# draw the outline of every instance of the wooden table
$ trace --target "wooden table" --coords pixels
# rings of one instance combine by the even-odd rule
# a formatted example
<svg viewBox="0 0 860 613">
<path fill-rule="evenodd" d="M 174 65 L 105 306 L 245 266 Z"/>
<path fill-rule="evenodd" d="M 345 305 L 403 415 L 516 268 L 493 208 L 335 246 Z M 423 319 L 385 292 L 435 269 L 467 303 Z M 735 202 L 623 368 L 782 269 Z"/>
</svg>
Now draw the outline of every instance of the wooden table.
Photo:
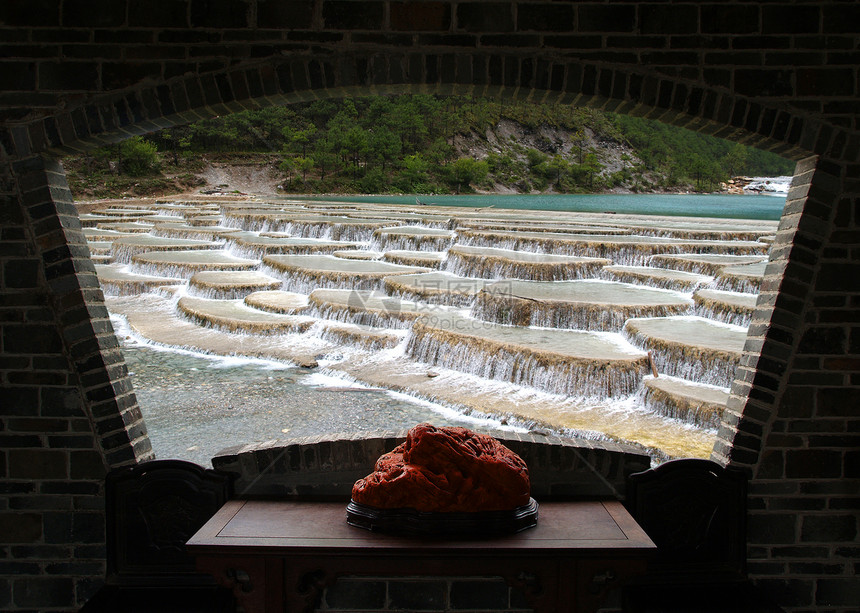
<svg viewBox="0 0 860 613">
<path fill-rule="evenodd" d="M 318 604 L 324 589 L 340 576 L 363 576 L 386 577 L 423 576 L 453 577 L 500 576 L 510 585 L 521 588 L 534 611 L 595 611 L 606 592 L 631 576 L 644 572 L 648 557 L 656 550 L 654 544 L 617 501 L 552 502 L 540 504 L 538 526 L 516 534 L 485 539 L 417 538 L 380 534 L 347 525 L 345 503 L 235 500 L 226 503 L 187 543 L 188 550 L 196 557 L 199 570 L 213 575 L 221 584 L 232 588 L 240 606 L 248 613 L 312 611 Z"/>
</svg>

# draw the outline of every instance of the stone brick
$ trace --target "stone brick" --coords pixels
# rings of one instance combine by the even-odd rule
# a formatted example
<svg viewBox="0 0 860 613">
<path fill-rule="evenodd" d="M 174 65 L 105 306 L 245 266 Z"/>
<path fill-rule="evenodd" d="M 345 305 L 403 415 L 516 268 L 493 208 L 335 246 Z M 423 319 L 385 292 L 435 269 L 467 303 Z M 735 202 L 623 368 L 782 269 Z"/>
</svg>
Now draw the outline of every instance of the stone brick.
<svg viewBox="0 0 860 613">
<path fill-rule="evenodd" d="M 481 3 L 473 2 L 471 3 L 462 3 L 457 6 L 457 28 L 470 32 L 510 32 L 514 30 L 514 23 L 510 5 L 503 2 Z"/>
<path fill-rule="evenodd" d="M 855 577 L 847 577 L 843 578 L 821 578 L 816 583 L 815 603 L 820 606 L 831 606 L 855 607 L 860 600 L 860 581 Z"/>
<path fill-rule="evenodd" d="M 741 5 L 722 3 L 715 3 L 710 5 L 700 5 L 699 10 L 701 15 L 700 26 L 702 32 L 711 34 L 716 33 L 729 33 L 734 35 L 751 34 L 758 32 L 760 27 L 759 8 L 753 5 Z M 739 38 L 733 38 L 733 44 L 737 49 L 749 45 L 750 40 L 754 42 L 753 48 L 772 48 L 772 42 L 758 37 L 745 37 L 740 39 L 746 42 L 739 45 Z"/>
<path fill-rule="evenodd" d="M 59 21 L 60 15 L 60 0 L 34 0 L 23 3 L 15 2 L 3 2 L 0 6 L 0 24 L 7 26 L 33 26 L 48 27 L 60 25 Z"/>
<path fill-rule="evenodd" d="M 842 457 L 839 451 L 818 450 L 794 449 L 786 452 L 786 478 L 816 478 L 839 477 L 842 472 Z"/>
<path fill-rule="evenodd" d="M 857 537 L 857 517 L 853 515 L 842 515 L 829 514 L 825 515 L 807 515 L 802 519 L 801 542 L 851 542 Z"/>
<path fill-rule="evenodd" d="M 187 7 L 186 2 L 177 2 L 173 0 L 129 0 L 128 5 L 128 26 L 136 27 L 184 28 L 188 26 Z"/>
<path fill-rule="evenodd" d="M 636 16 L 636 10 L 634 6 L 621 5 L 617 4 L 605 5 L 590 4 L 577 6 L 578 26 L 578 32 L 633 32 Z"/>
<path fill-rule="evenodd" d="M 96 89 L 99 77 L 96 65 L 91 62 L 83 61 L 68 61 L 66 62 L 39 62 L 38 67 L 38 89 L 45 91 L 83 91 Z"/>
<path fill-rule="evenodd" d="M 9 467 L 8 471 L 10 479 L 55 479 L 68 477 L 68 454 L 62 451 L 55 450 L 51 451 L 39 449 L 14 449 L 9 451 L 8 458 Z"/>
<path fill-rule="evenodd" d="M 856 390 L 839 385 L 838 387 L 823 387 L 817 390 L 816 409 L 815 415 L 823 417 L 846 417 L 854 413 L 856 408 Z"/>
<path fill-rule="evenodd" d="M 792 546 L 788 547 L 772 547 L 771 552 L 774 558 L 828 558 L 830 551 L 828 547 L 798 546 Z"/>
<path fill-rule="evenodd" d="M 845 335 L 845 330 L 841 327 L 816 327 L 807 330 L 801 339 L 798 349 L 803 352 L 818 354 L 839 354 L 844 353 L 846 340 Z"/>
<path fill-rule="evenodd" d="M 413 1 L 411 2 L 391 2 L 389 8 L 389 16 L 391 28 L 398 31 L 449 31 L 451 24 L 451 5 L 446 3 L 430 1 Z"/>
<path fill-rule="evenodd" d="M 22 608 L 33 607 L 49 607 L 56 608 L 64 606 L 70 606 L 74 604 L 74 598 L 73 579 L 64 577 L 48 577 L 43 576 L 17 579 L 13 583 L 13 597 L 15 605 Z"/>
<path fill-rule="evenodd" d="M 641 4 L 639 8 L 639 14 L 638 23 L 640 30 L 643 34 L 664 34 L 697 32 L 699 28 L 699 12 L 697 7 L 693 5 L 655 5 Z"/>
<path fill-rule="evenodd" d="M 794 90 L 792 83 L 793 74 L 791 70 L 777 69 L 760 69 L 739 69 L 734 71 L 735 88 L 738 93 L 752 96 L 775 97 L 792 95 Z"/>
<path fill-rule="evenodd" d="M 749 542 L 756 544 L 790 544 L 795 542 L 797 527 L 797 520 L 795 514 L 785 513 L 757 513 L 749 515 L 748 528 Z"/>
<path fill-rule="evenodd" d="M 20 512 L 16 513 L 2 512 L 0 516 L 0 542 L 4 543 L 37 543 L 42 537 L 42 516 L 37 513 L 28 513 Z"/>
<path fill-rule="evenodd" d="M 191 0 L 190 11 L 190 26 L 205 28 L 245 28 L 249 26 L 250 6 L 241 0 L 228 0 L 220 3 L 214 0 Z"/>
<path fill-rule="evenodd" d="M 849 68 L 798 68 L 796 72 L 797 86 L 797 94 L 803 96 L 853 96 L 855 91 L 855 84 L 853 80 L 853 70 Z"/>
<path fill-rule="evenodd" d="M 807 579 L 769 579 L 760 579 L 754 583 L 774 602 L 778 602 L 784 607 L 810 607 L 813 603 L 813 595 L 815 587 L 815 581 Z"/>
<path fill-rule="evenodd" d="M 0 64 L 0 78 L 5 83 L 13 84 L 13 89 L 21 91 L 33 91 L 36 87 L 36 64 L 32 62 L 4 62 Z"/>
<path fill-rule="evenodd" d="M 546 32 L 552 32 L 556 31 L 565 32 L 575 31 L 574 24 L 574 5 L 565 5 L 540 3 L 542 4 L 522 4 L 517 6 L 517 25 L 519 30 L 534 30 Z"/>
<path fill-rule="evenodd" d="M 327 0 L 323 6 L 323 20 L 327 28 L 338 29 L 379 30 L 382 28 L 384 7 L 382 2 L 376 1 L 361 1 Z"/>
<path fill-rule="evenodd" d="M 801 6 L 781 4 L 776 6 L 762 6 L 762 33 L 767 34 L 786 34 L 815 33 L 819 32 L 820 10 L 818 6 Z"/>
<path fill-rule="evenodd" d="M 274 0 L 263 0 L 257 3 L 257 26 L 264 28 L 289 29 L 296 29 L 311 28 L 314 4 L 311 0 L 285 3 Z"/>
</svg>

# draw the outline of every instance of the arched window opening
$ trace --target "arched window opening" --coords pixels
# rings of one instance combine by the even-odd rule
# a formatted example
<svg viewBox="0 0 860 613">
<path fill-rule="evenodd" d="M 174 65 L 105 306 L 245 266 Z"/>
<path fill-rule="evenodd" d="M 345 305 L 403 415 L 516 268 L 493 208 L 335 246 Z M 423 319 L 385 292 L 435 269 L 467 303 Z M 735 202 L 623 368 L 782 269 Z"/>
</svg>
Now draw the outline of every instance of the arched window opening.
<svg viewBox="0 0 860 613">
<path fill-rule="evenodd" d="M 66 162 L 74 192 L 97 199 L 111 183 L 130 197 L 120 202 L 78 202 L 81 219 L 156 453 L 205 463 L 221 448 L 259 441 L 347 431 L 398 430 L 426 420 L 496 432 L 521 431 L 632 444 L 656 459 L 710 456 L 726 410 L 790 177 L 790 161 L 662 124 L 575 107 L 410 95 L 390 97 L 334 99 L 234 114 L 131 139 Z M 145 196 L 165 181 L 186 195 L 167 198 Z M 736 180 L 749 167 L 770 180 Z M 342 192 L 327 196 L 300 196 L 308 192 Z"/>
</svg>

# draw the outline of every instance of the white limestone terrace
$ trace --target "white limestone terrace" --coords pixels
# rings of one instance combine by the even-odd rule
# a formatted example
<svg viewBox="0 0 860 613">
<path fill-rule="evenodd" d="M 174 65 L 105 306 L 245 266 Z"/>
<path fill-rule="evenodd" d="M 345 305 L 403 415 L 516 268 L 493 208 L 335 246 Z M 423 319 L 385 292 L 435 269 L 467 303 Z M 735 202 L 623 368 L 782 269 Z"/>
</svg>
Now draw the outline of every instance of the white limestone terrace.
<svg viewBox="0 0 860 613">
<path fill-rule="evenodd" d="M 630 235 L 633 231 L 629 228 L 625 228 L 608 225 L 597 225 L 561 223 L 554 221 L 524 223 L 511 220 L 502 223 L 496 219 L 457 219 L 457 229 L 487 231 L 508 231 L 513 229 L 519 231 L 582 234 L 615 235 Z"/>
<path fill-rule="evenodd" d="M 159 251 L 142 253 L 132 257 L 132 270 L 138 273 L 189 278 L 196 272 L 204 270 L 247 270 L 256 268 L 261 264 L 259 260 L 236 257 L 223 250 L 210 250 L 177 251 Z"/>
<path fill-rule="evenodd" d="M 382 259 L 389 262 L 409 266 L 414 266 L 430 268 L 440 268 L 448 258 L 449 252 L 441 251 L 425 251 L 403 250 L 391 250 L 385 251 L 382 255 Z"/>
<path fill-rule="evenodd" d="M 112 246 L 112 241 L 97 241 L 87 240 L 87 246 L 90 251 L 91 256 L 101 255 L 110 257 L 110 254 Z"/>
<path fill-rule="evenodd" d="M 410 328 L 417 318 L 430 317 L 451 311 L 451 307 L 423 302 L 407 300 L 396 296 L 391 296 L 380 291 L 332 289 L 315 289 L 309 296 L 310 304 L 314 307 L 313 312 L 323 319 L 330 319 L 364 325 L 386 328 Z"/>
<path fill-rule="evenodd" d="M 459 235 L 464 244 L 478 246 L 499 246 L 515 250 L 536 251 L 612 259 L 613 263 L 625 265 L 644 265 L 652 255 L 667 253 L 723 253 L 739 255 L 758 254 L 764 256 L 767 251 L 767 245 L 756 241 L 712 240 L 682 239 L 653 236 L 634 235 L 626 236 L 604 235 L 582 235 L 546 232 L 528 232 L 506 231 L 491 232 L 468 230 L 460 230 Z"/>
<path fill-rule="evenodd" d="M 631 394 L 639 385 L 649 363 L 647 354 L 626 343 L 620 336 L 577 330 L 555 330 L 501 325 L 462 316 L 451 311 L 419 319 L 412 330 L 407 351 L 414 359 L 490 378 L 531 386 L 554 393 L 583 397 L 600 397 Z"/>
<path fill-rule="evenodd" d="M 654 267 L 683 270 L 689 272 L 714 276 L 727 266 L 757 263 L 766 261 L 766 256 L 762 255 L 705 254 L 656 254 L 649 259 L 650 265 Z"/>
<path fill-rule="evenodd" d="M 318 287 L 357 289 L 380 289 L 384 277 L 391 275 L 398 275 L 426 272 L 425 268 L 404 266 L 386 262 L 345 259 L 326 254 L 322 255 L 266 255 L 262 262 L 284 280 L 284 289 L 307 293 Z"/>
<path fill-rule="evenodd" d="M 734 265 L 723 267 L 716 275 L 715 283 L 719 289 L 742 292 L 758 292 L 764 275 L 767 262 L 763 261 L 751 263 Z"/>
<path fill-rule="evenodd" d="M 238 229 L 215 225 L 193 225 L 189 223 L 179 222 L 162 222 L 155 225 L 151 233 L 156 236 L 187 238 L 206 240 L 212 240 L 223 239 L 227 236 L 241 231 Z"/>
<path fill-rule="evenodd" d="M 205 325 L 228 331 L 258 334 L 273 334 L 287 332 L 303 332 L 312 326 L 316 320 L 305 316 L 279 314 L 256 309 L 248 305 L 241 299 L 227 300 L 211 299 L 188 296 L 182 296 L 177 303 L 178 310 L 187 316 Z"/>
<path fill-rule="evenodd" d="M 193 239 L 171 238 L 159 237 L 148 234 L 135 234 L 129 237 L 121 237 L 114 240 L 111 252 L 116 262 L 129 263 L 135 255 L 156 251 L 178 251 L 201 250 L 212 250 L 220 248 L 223 243 L 218 241 L 208 241 Z"/>
<path fill-rule="evenodd" d="M 473 303 L 477 293 L 494 282 L 493 280 L 470 277 L 464 277 L 445 271 L 439 271 L 416 274 L 394 275 L 386 276 L 383 281 L 385 291 L 393 295 L 416 300 L 423 300 L 438 304 L 454 306 L 469 306 Z"/>
<path fill-rule="evenodd" d="M 658 413 L 670 418 L 678 419 L 704 427 L 714 429 L 718 427 L 728 401 L 729 389 L 721 387 L 696 383 L 680 378 L 662 375 L 658 377 L 646 377 L 644 381 L 644 399 L 648 406 Z"/>
<path fill-rule="evenodd" d="M 298 237 L 367 242 L 371 239 L 373 231 L 390 226 L 395 222 L 385 219 L 359 219 L 336 215 L 318 215 L 303 213 L 295 214 L 262 210 L 248 210 L 236 209 L 223 214 L 223 224 L 248 231 L 265 232 L 284 232 Z"/>
<path fill-rule="evenodd" d="M 695 314 L 705 317 L 744 327 L 748 326 L 757 302 L 758 295 L 754 293 L 749 293 L 702 288 L 693 292 L 693 299 L 696 305 Z"/>
<path fill-rule="evenodd" d="M 632 284 L 592 279 L 550 282 L 507 279 L 491 284 L 478 294 L 471 314 L 477 318 L 509 325 L 620 332 L 625 321 L 632 317 L 656 317 L 686 313 L 693 307 L 693 301 L 683 294 L 669 290 L 650 288 Z"/>
<path fill-rule="evenodd" d="M 408 225 L 382 228 L 373 231 L 371 244 L 372 248 L 380 250 L 416 250 L 435 251 L 448 248 L 456 238 L 456 233 L 451 230 Z"/>
<path fill-rule="evenodd" d="M 294 292 L 289 292 L 282 290 L 264 290 L 253 292 L 244 297 L 244 301 L 247 305 L 260 310 L 284 314 L 293 314 L 305 312 L 309 306 L 309 300 L 307 295 Z"/>
<path fill-rule="evenodd" d="M 235 254 L 245 257 L 261 257 L 266 254 L 289 253 L 301 254 L 330 252 L 340 250 L 345 250 L 358 247 L 358 243 L 343 241 L 337 241 L 314 238 L 305 238 L 289 236 L 275 236 L 246 231 L 238 231 L 225 237 L 227 242 L 225 247 Z"/>
<path fill-rule="evenodd" d="M 278 290 L 282 284 L 281 280 L 256 271 L 206 271 L 196 272 L 191 278 L 188 285 L 189 295 L 207 298 L 229 299 L 242 298 L 251 293 L 257 291 Z"/>
<path fill-rule="evenodd" d="M 363 249 L 348 249 L 346 250 L 341 250 L 333 251 L 332 254 L 336 257 L 347 259 L 368 260 L 377 260 L 383 258 L 383 252 Z"/>
<path fill-rule="evenodd" d="M 82 229 L 84 235 L 87 240 L 108 241 L 112 241 L 119 238 L 136 236 L 136 233 L 132 232 L 122 232 L 111 229 L 104 229 L 96 227 L 86 227 Z"/>
<path fill-rule="evenodd" d="M 609 259 L 566 255 L 559 255 L 490 247 L 480 247 L 457 244 L 448 249 L 446 270 L 461 276 L 471 276 L 490 279 L 511 278 L 550 281 L 574 279 L 592 276 L 601 268 L 611 263 Z"/>
<path fill-rule="evenodd" d="M 114 263 L 112 264 L 96 264 L 96 273 L 105 294 L 118 296 L 125 295 L 135 295 L 153 291 L 160 287 L 174 285 L 184 285 L 185 279 L 151 275 L 137 274 L 130 270 L 130 266 Z"/>
<path fill-rule="evenodd" d="M 730 386 L 748 334 L 746 328 L 715 321 L 696 316 L 677 316 L 672 317 L 636 318 L 627 320 L 624 326 L 625 335 L 637 346 L 652 351 L 659 372 L 686 379 L 726 387 Z"/>
<path fill-rule="evenodd" d="M 602 276 L 608 279 L 631 283 L 639 283 L 654 287 L 679 291 L 691 291 L 697 287 L 712 283 L 715 277 L 706 275 L 679 270 L 646 266 L 630 266 L 610 265 L 602 268 Z"/>
<path fill-rule="evenodd" d="M 99 223 L 97 227 L 100 229 L 111 230 L 127 233 L 148 233 L 152 231 L 156 224 L 152 223 L 139 221 L 131 221 L 129 222 L 114 222 Z"/>
<path fill-rule="evenodd" d="M 142 207 L 140 208 L 124 208 L 110 207 L 100 211 L 100 214 L 110 218 L 131 218 L 135 219 L 142 218 L 146 218 L 158 215 L 157 210 Z"/>
<path fill-rule="evenodd" d="M 101 283 L 112 302 L 134 316 L 134 326 L 166 344 L 244 355 L 296 356 L 301 364 L 313 368 L 320 361 L 364 382 L 442 402 L 465 412 L 476 410 L 579 435 L 596 428 L 595 436 L 637 441 L 669 454 L 705 454 L 738 354 L 707 347 L 707 336 L 724 345 L 744 335 L 743 327 L 714 323 L 719 320 L 746 325 L 743 314 L 754 295 L 718 291 L 714 276 L 727 266 L 765 262 L 768 242 L 746 239 L 772 236 L 775 223 L 653 218 L 643 224 L 636 216 L 420 207 L 405 209 L 366 203 L 303 206 L 236 201 L 207 206 L 174 206 L 156 215 L 136 216 L 119 210 L 113 217 L 93 214 L 95 225 L 85 230 L 97 256 L 108 262 L 118 240 L 148 245 L 194 239 L 220 248 L 171 252 L 149 251 L 133 255 L 131 265 L 100 268 Z M 706 315 L 703 343 L 688 348 L 660 337 L 659 327 L 679 328 L 679 313 Z M 377 242 L 422 238 L 420 249 L 368 249 L 375 231 Z M 158 315 L 151 318 L 128 302 L 132 293 L 161 300 Z M 468 234 L 482 234 L 488 244 L 450 244 Z M 697 363 L 720 375 L 715 383 L 691 366 Z M 337 232 L 363 237 L 361 241 L 334 240 Z M 523 400 L 515 402 L 503 386 L 515 386 Z M 697 331 L 681 339 L 699 343 Z M 442 248 L 429 250 L 434 240 L 444 241 Z M 594 257 L 596 249 L 606 250 L 606 257 Z M 710 248 L 716 253 L 691 253 Z"/>
<path fill-rule="evenodd" d="M 441 213 L 436 214 L 432 213 L 406 212 L 383 205 L 375 205 L 375 207 L 364 210 L 339 210 L 339 213 L 345 217 L 358 220 L 365 219 L 378 219 L 382 217 L 390 221 L 411 225 L 418 225 L 433 228 L 449 229 L 452 224 L 452 216 Z M 326 212 L 325 208 L 316 208 L 316 212 Z"/>
</svg>

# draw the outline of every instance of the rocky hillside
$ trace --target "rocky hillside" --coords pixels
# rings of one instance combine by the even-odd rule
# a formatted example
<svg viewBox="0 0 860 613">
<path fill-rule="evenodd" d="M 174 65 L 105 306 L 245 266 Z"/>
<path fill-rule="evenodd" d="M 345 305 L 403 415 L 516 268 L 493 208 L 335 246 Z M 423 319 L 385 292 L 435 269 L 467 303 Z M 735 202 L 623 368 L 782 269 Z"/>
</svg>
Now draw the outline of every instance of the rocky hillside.
<svg viewBox="0 0 860 613">
<path fill-rule="evenodd" d="M 732 175 L 771 176 L 791 173 L 791 166 L 776 156 L 670 126 L 581 108 L 528 104 L 505 105 L 491 100 L 416 95 L 333 100 L 243 112 L 139 137 L 65 161 L 70 183 L 77 198 L 102 198 L 213 190 L 253 193 L 576 193 L 686 191 L 714 191 Z"/>
</svg>

